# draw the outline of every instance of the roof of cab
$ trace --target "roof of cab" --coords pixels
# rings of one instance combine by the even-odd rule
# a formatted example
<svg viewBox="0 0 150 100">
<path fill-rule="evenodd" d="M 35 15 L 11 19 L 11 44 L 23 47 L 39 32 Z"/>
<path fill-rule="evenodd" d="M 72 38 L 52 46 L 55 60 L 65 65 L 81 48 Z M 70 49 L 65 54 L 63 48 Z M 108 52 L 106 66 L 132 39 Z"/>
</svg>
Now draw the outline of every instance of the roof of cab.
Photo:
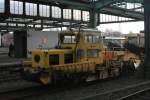
<svg viewBox="0 0 150 100">
<path fill-rule="evenodd" d="M 62 52 L 67 51 L 68 52 L 72 52 L 72 50 L 70 49 L 35 49 L 31 51 L 37 51 L 37 52 L 39 51 L 43 52 L 41 51 L 46 52 L 51 52 L 49 51 L 54 52 Z"/>
<path fill-rule="evenodd" d="M 80 33 L 81 32 L 85 34 L 99 34 L 102 33 L 98 30 L 94 29 L 80 29 Z M 61 31 L 60 34 L 78 34 L 79 33 L 79 29 L 73 29 L 69 30 Z"/>
</svg>

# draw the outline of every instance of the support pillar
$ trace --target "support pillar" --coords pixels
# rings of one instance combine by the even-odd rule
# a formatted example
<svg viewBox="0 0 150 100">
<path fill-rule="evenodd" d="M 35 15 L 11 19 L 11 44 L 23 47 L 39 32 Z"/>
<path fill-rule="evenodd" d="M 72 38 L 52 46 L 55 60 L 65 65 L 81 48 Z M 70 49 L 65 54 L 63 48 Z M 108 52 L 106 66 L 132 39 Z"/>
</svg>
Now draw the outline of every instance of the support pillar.
<svg viewBox="0 0 150 100">
<path fill-rule="evenodd" d="M 145 27 L 144 25 L 145 29 L 145 55 L 144 64 L 145 62 L 144 70 L 145 76 L 146 78 L 150 78 L 150 0 L 144 0 L 144 21 L 145 25 L 144 23 Z"/>
<path fill-rule="evenodd" d="M 5 0 L 5 11 L 4 9 L 5 13 L 5 17 L 8 18 L 10 14 L 10 0 Z"/>
<path fill-rule="evenodd" d="M 4 46 L 2 38 L 3 38 L 4 33 L 0 33 L 1 35 L 1 47 L 3 47 Z"/>
<path fill-rule="evenodd" d="M 2 33 L 0 31 L 0 47 L 2 47 Z"/>
<path fill-rule="evenodd" d="M 15 31 L 14 34 L 14 45 L 15 49 L 14 47 L 14 53 L 16 58 L 23 58 L 27 56 L 27 31 Z"/>
<path fill-rule="evenodd" d="M 90 12 L 90 16 L 89 27 L 92 28 L 96 28 L 98 21 L 98 17 L 96 11 L 93 9 L 91 9 Z"/>
<path fill-rule="evenodd" d="M 25 1 L 23 1 L 23 16 L 26 16 L 26 10 Z"/>
</svg>

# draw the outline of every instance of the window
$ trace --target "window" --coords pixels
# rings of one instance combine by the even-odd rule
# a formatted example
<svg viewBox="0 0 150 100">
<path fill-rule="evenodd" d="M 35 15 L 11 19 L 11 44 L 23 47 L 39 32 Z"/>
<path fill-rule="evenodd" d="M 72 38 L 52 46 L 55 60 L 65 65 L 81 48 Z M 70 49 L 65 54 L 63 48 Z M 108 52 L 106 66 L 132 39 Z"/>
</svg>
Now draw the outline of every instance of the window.
<svg viewBox="0 0 150 100">
<path fill-rule="evenodd" d="M 61 18 L 61 9 L 60 8 L 56 6 L 52 6 L 52 18 Z"/>
<path fill-rule="evenodd" d="M 98 43 L 99 41 L 99 36 L 88 35 L 86 36 L 85 37 L 85 42 L 88 43 Z"/>
<path fill-rule="evenodd" d="M 39 5 L 40 16 L 47 17 L 51 16 L 50 15 L 50 7 L 47 5 Z"/>
<path fill-rule="evenodd" d="M 75 10 L 74 8 L 73 13 L 73 19 L 76 20 L 81 20 L 81 10 Z"/>
<path fill-rule="evenodd" d="M 0 0 L 0 12 L 4 12 L 4 3 L 5 1 L 4 0 Z"/>
<path fill-rule="evenodd" d="M 89 36 L 85 36 L 85 42 L 88 43 L 92 43 L 92 36 L 88 35 Z"/>
<path fill-rule="evenodd" d="M 10 12 L 13 14 L 23 14 L 23 2 L 15 1 L 11 0 L 10 3 Z"/>
<path fill-rule="evenodd" d="M 64 62 L 65 64 L 72 63 L 73 63 L 73 54 L 65 54 L 64 57 Z"/>
<path fill-rule="evenodd" d="M 82 11 L 82 14 L 83 18 L 82 16 L 83 20 L 84 21 L 89 21 L 89 12 L 87 11 Z"/>
<path fill-rule="evenodd" d="M 77 58 L 79 59 L 83 58 L 84 54 L 84 53 L 83 49 L 78 49 L 77 52 Z"/>
<path fill-rule="evenodd" d="M 95 49 L 89 49 L 87 53 L 87 56 L 90 58 L 94 58 L 99 57 L 99 50 Z"/>
<path fill-rule="evenodd" d="M 71 19 L 72 15 L 71 13 L 71 9 L 63 9 L 63 18 L 66 19 Z"/>
<path fill-rule="evenodd" d="M 37 4 L 29 3 L 27 3 L 25 4 L 26 8 L 26 15 L 36 16 L 37 14 Z"/>
<path fill-rule="evenodd" d="M 93 43 L 98 43 L 99 39 L 99 36 L 93 36 Z"/>
<path fill-rule="evenodd" d="M 63 35 L 65 36 L 61 36 L 61 43 L 76 43 L 76 36 L 74 35 Z"/>
<path fill-rule="evenodd" d="M 58 65 L 59 63 L 59 55 L 57 54 L 53 54 L 55 55 L 49 55 L 49 65 Z"/>
</svg>

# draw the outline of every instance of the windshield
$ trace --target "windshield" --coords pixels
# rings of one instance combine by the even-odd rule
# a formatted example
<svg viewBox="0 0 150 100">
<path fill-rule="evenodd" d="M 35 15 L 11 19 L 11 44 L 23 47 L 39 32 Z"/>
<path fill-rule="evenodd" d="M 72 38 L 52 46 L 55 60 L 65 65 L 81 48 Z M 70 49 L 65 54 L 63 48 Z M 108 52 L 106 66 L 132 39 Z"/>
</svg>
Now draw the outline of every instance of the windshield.
<svg viewBox="0 0 150 100">
<path fill-rule="evenodd" d="M 86 35 L 85 38 L 85 43 L 98 43 L 99 41 L 99 36 L 93 35 Z"/>
<path fill-rule="evenodd" d="M 87 56 L 90 58 L 94 58 L 99 57 L 99 50 L 97 49 L 89 49 L 87 52 Z"/>
<path fill-rule="evenodd" d="M 60 37 L 61 43 L 76 43 L 76 36 L 74 35 L 61 35 Z"/>
</svg>

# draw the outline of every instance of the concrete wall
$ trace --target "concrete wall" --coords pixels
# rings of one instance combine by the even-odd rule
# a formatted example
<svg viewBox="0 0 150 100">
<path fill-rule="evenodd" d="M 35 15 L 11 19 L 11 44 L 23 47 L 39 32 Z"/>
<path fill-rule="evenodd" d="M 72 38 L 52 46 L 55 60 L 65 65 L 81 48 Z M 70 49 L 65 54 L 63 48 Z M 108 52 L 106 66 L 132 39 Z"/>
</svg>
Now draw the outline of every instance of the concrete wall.
<svg viewBox="0 0 150 100">
<path fill-rule="evenodd" d="M 43 48 L 54 48 L 58 43 L 58 33 L 60 32 L 54 31 L 42 31 L 28 30 L 27 33 L 27 57 L 31 58 L 29 57 L 31 57 L 31 53 L 32 49 Z"/>
</svg>

